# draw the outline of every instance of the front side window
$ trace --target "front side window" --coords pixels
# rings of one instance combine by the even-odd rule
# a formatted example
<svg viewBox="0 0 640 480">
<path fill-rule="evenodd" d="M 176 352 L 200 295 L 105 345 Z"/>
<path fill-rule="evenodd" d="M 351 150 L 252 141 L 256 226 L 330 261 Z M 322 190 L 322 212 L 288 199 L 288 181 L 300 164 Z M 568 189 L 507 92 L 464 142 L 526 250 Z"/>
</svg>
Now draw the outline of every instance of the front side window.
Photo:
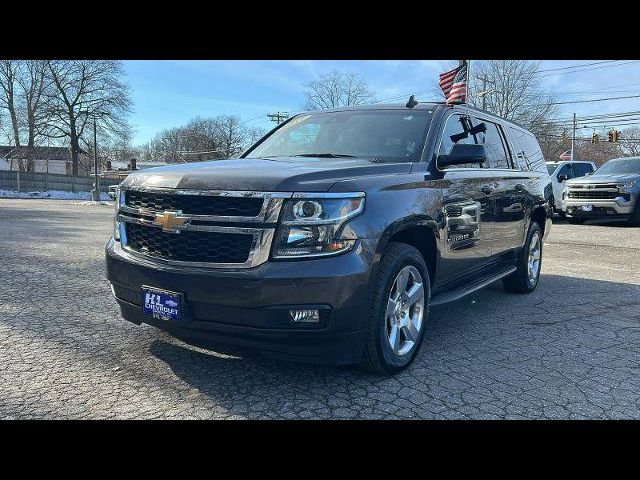
<svg viewBox="0 0 640 480">
<path fill-rule="evenodd" d="M 479 135 L 472 135 L 468 130 L 471 125 L 468 117 L 460 115 L 452 115 L 447 120 L 442 135 L 438 152 L 438 156 L 445 156 L 450 155 L 455 144 L 480 144 Z M 461 165 L 456 165 L 456 168 L 482 168 L 483 164 L 463 164 Z"/>
<path fill-rule="evenodd" d="M 575 177 L 581 177 L 593 172 L 593 168 L 591 164 L 585 163 L 576 163 L 573 165 L 574 173 Z"/>
<path fill-rule="evenodd" d="M 474 119 L 474 124 L 484 123 L 486 127 L 486 132 L 478 134 L 480 144 L 484 144 L 487 155 L 487 158 L 490 168 L 503 169 L 509 169 L 510 165 L 506 148 L 503 142 L 502 137 L 497 124 L 487 121 L 476 119 Z"/>
<path fill-rule="evenodd" d="M 358 157 L 390 162 L 416 162 L 420 161 L 428 127 L 431 121 L 431 111 L 423 110 L 356 110 L 352 111 L 308 113 L 300 115 L 283 125 L 247 154 L 245 158 L 301 157 L 301 162 L 306 157 L 320 156 L 330 158 Z"/>
<path fill-rule="evenodd" d="M 564 164 L 559 170 L 556 176 L 559 177 L 562 175 L 566 175 L 568 179 L 574 178 L 574 174 L 573 169 L 571 164 Z"/>
</svg>

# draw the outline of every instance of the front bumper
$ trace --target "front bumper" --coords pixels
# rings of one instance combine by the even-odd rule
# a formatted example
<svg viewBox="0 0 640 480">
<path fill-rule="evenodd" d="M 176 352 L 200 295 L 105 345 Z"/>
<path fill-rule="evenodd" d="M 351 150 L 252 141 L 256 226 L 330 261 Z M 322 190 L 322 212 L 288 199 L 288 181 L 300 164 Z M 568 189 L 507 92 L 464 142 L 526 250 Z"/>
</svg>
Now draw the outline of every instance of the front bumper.
<svg viewBox="0 0 640 480">
<path fill-rule="evenodd" d="M 628 216 L 633 212 L 635 205 L 633 195 L 630 200 L 626 201 L 621 197 L 614 199 L 607 200 L 595 199 L 573 199 L 567 198 L 564 202 L 567 214 L 573 217 L 589 218 L 602 217 Z M 582 210 L 584 205 L 590 205 L 593 207 L 591 211 Z"/>
<path fill-rule="evenodd" d="M 275 356 L 317 363 L 340 364 L 358 363 L 362 356 L 367 325 L 370 274 L 374 260 L 375 242 L 371 240 L 360 240 L 353 251 L 336 257 L 293 261 L 269 262 L 254 268 L 233 270 L 195 269 L 152 264 L 122 250 L 119 243 L 111 239 L 106 248 L 107 275 L 124 318 L 136 324 L 146 323 L 158 327 L 187 342 L 206 348 L 222 348 L 229 345 L 258 349 Z M 142 285 L 183 293 L 184 297 L 184 312 L 180 322 L 171 323 L 155 319 L 143 314 L 141 292 Z M 294 324 L 289 315 L 290 308 L 317 308 L 320 312 L 320 322 L 316 324 Z"/>
</svg>

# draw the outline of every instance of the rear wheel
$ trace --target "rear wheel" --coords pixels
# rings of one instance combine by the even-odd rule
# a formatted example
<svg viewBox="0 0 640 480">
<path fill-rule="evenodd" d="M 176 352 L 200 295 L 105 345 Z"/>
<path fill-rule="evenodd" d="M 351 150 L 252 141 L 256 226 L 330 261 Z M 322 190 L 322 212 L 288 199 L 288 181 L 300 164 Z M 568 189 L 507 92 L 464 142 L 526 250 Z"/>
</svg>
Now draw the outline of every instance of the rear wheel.
<svg viewBox="0 0 640 480">
<path fill-rule="evenodd" d="M 376 276 L 369 321 L 369 327 L 364 355 L 362 363 L 365 368 L 376 373 L 393 374 L 409 366 L 416 356 L 423 338 L 427 319 L 430 293 L 430 282 L 427 268 L 419 251 L 410 245 L 393 242 L 383 256 Z"/>
<path fill-rule="evenodd" d="M 529 293 L 536 289 L 539 279 L 542 261 L 542 232 L 538 223 L 531 223 L 527 235 L 527 239 L 523 248 L 518 256 L 517 269 L 515 272 L 503 279 L 503 284 L 505 289 L 510 292 L 519 293 Z"/>
</svg>

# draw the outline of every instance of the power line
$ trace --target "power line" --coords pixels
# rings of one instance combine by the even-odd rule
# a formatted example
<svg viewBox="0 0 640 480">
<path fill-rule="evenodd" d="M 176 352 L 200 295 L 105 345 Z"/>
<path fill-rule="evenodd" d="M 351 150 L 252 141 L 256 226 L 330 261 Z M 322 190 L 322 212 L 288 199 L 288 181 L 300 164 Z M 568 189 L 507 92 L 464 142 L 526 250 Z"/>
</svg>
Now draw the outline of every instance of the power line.
<svg viewBox="0 0 640 480">
<path fill-rule="evenodd" d="M 586 67 L 599 64 L 617 62 L 617 60 L 613 60 L 609 61 L 601 61 L 588 64 L 581 64 L 564 67 L 560 68 L 550 69 L 538 70 L 537 74 L 538 73 L 539 73 L 564 70 L 576 68 L 581 67 Z"/>
<path fill-rule="evenodd" d="M 546 74 L 541 75 L 539 78 L 545 78 L 553 76 L 570 74 L 574 73 L 578 73 L 606 68 L 616 67 L 633 63 L 639 62 L 635 60 L 626 62 L 618 63 L 614 65 L 608 65 L 598 66 L 590 68 L 586 68 L 581 70 L 574 70 L 565 72 Z"/>
<path fill-rule="evenodd" d="M 557 102 L 552 102 L 542 105 L 560 105 L 565 104 L 586 103 L 617 100 L 621 99 L 640 98 L 640 95 L 635 95 L 631 96 L 613 97 L 596 99 L 580 100 L 573 101 Z"/>
</svg>

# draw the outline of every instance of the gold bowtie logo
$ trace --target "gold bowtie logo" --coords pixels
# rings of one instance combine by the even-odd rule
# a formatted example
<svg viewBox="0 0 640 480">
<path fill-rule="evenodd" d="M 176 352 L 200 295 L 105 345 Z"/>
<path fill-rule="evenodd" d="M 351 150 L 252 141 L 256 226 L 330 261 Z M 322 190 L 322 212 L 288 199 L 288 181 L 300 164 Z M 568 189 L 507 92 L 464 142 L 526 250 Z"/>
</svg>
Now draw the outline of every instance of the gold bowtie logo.
<svg viewBox="0 0 640 480">
<path fill-rule="evenodd" d="M 182 216 L 182 211 L 178 210 L 176 211 L 165 211 L 161 214 L 155 214 L 154 225 L 162 227 L 162 232 L 173 233 L 180 233 L 180 228 L 189 225 L 190 221 L 189 217 Z"/>
</svg>

